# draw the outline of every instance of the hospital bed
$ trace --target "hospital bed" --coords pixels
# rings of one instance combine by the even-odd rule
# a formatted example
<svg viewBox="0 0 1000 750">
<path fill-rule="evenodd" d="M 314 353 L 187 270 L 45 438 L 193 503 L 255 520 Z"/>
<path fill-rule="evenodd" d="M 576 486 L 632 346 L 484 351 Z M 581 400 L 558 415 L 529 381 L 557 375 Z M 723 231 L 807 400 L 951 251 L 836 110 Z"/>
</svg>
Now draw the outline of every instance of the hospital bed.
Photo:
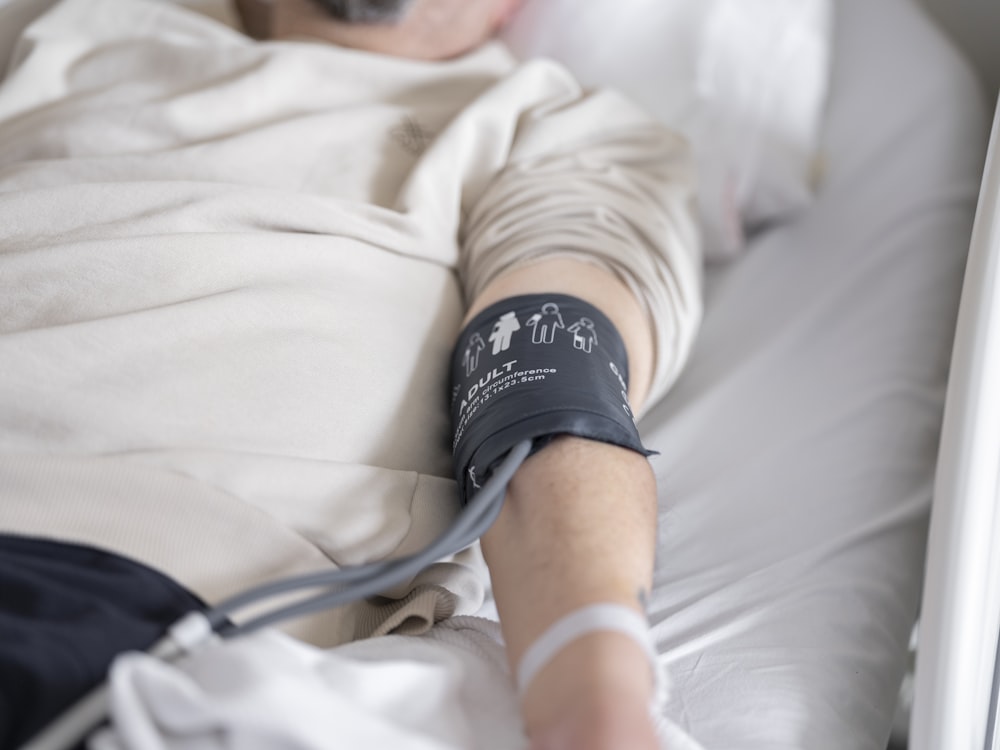
<svg viewBox="0 0 1000 750">
<path fill-rule="evenodd" d="M 649 611 L 656 643 L 673 685 L 667 716 L 706 748 L 884 749 L 918 611 L 920 628 L 911 747 L 930 750 L 991 747 L 997 704 L 994 669 L 1000 613 L 994 514 L 1000 415 L 988 385 L 995 380 L 994 288 L 1000 246 L 996 224 L 998 177 L 995 167 L 979 192 L 992 95 L 942 29 L 911 0 L 837 0 L 831 76 L 818 153 L 819 186 L 813 203 L 795 216 L 755 232 L 738 259 L 709 266 L 706 275 L 706 316 L 691 362 L 671 393 L 640 422 L 645 441 L 660 454 L 653 458 L 660 486 L 660 555 Z M 968 269 L 965 262 L 978 200 L 979 209 Z M 928 525 L 931 531 L 926 582 L 923 575 Z"/>
</svg>

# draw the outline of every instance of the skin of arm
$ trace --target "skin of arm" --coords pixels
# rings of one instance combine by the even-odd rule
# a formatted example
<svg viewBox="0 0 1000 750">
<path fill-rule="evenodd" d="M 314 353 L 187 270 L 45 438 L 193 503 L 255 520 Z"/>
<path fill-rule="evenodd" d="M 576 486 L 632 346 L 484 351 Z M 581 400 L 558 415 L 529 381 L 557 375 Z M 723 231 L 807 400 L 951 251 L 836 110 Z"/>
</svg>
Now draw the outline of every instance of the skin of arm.
<svg viewBox="0 0 1000 750">
<path fill-rule="evenodd" d="M 529 646 L 557 619 L 580 607 L 601 602 L 619 603 L 642 613 L 644 593 L 650 588 L 655 549 L 656 486 L 648 459 L 626 448 L 564 435 L 528 459 L 510 481 L 503 510 L 481 545 L 490 570 L 512 672 Z M 592 750 L 616 748 L 658 748 L 648 709 L 653 679 L 645 653 L 627 636 L 599 631 L 571 642 L 536 676 L 523 697 L 522 712 L 532 750 Z M 574 295 L 598 307 L 612 320 L 625 342 L 631 371 L 630 400 L 639 409 L 649 388 L 653 364 L 653 339 L 649 321 L 629 288 L 609 272 L 584 262 L 561 258 L 535 262 L 498 277 L 484 289 L 471 306 L 468 318 L 493 302 L 524 293 L 562 293 Z"/>
</svg>

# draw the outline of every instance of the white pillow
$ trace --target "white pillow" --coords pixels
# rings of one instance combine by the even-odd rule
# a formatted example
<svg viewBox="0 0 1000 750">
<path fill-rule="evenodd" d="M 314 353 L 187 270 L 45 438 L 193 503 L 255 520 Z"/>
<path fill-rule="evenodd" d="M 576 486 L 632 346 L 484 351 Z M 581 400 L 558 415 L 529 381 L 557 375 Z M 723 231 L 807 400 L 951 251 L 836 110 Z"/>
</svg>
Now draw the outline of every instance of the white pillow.
<svg viewBox="0 0 1000 750">
<path fill-rule="evenodd" d="M 810 203 L 820 122 L 827 89 L 832 19 L 831 0 L 526 0 L 501 36 L 518 57 L 546 56 L 565 64 L 584 85 L 617 87 L 661 120 L 689 137 L 698 158 L 703 226 L 708 261 L 731 258 L 741 250 L 748 230 L 789 216 Z"/>
</svg>

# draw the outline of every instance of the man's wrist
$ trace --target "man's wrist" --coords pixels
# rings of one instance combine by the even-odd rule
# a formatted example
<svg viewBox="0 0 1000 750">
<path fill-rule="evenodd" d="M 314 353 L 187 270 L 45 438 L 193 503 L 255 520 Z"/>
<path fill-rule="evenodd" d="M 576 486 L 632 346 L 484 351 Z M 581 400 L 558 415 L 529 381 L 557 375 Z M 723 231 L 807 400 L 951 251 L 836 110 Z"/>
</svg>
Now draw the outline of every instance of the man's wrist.
<svg viewBox="0 0 1000 750">
<path fill-rule="evenodd" d="M 537 674 L 523 694 L 526 720 L 537 719 L 543 722 L 547 716 L 561 713 L 569 706 L 579 704 L 580 700 L 599 702 L 611 694 L 649 706 L 655 690 L 654 669 L 645 650 L 631 638 L 621 633 L 604 631 L 587 634 L 566 645 Z"/>
<path fill-rule="evenodd" d="M 650 713 L 654 687 L 652 667 L 644 650 L 629 637 L 613 632 L 599 632 L 583 637 L 570 644 L 541 671 L 523 696 L 522 710 L 532 750 L 551 750 L 623 747 L 635 748 L 656 747 L 655 726 Z"/>
</svg>

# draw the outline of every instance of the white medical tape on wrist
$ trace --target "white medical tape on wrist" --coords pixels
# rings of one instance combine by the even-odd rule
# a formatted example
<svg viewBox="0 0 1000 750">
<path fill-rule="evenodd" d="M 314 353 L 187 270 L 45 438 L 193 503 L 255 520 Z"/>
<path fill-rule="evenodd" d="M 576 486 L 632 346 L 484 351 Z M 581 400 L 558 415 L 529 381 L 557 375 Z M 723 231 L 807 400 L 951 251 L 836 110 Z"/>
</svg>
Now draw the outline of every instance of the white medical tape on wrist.
<svg viewBox="0 0 1000 750">
<path fill-rule="evenodd" d="M 526 650 L 519 663 L 516 674 L 518 694 L 523 695 L 537 674 L 565 647 L 580 637 L 597 632 L 614 632 L 628 636 L 644 650 L 650 663 L 654 681 L 654 701 L 662 698 L 666 688 L 664 672 L 660 668 L 656 652 L 652 643 L 646 618 L 624 605 L 605 603 L 586 606 L 571 612 L 554 623 Z"/>
</svg>

